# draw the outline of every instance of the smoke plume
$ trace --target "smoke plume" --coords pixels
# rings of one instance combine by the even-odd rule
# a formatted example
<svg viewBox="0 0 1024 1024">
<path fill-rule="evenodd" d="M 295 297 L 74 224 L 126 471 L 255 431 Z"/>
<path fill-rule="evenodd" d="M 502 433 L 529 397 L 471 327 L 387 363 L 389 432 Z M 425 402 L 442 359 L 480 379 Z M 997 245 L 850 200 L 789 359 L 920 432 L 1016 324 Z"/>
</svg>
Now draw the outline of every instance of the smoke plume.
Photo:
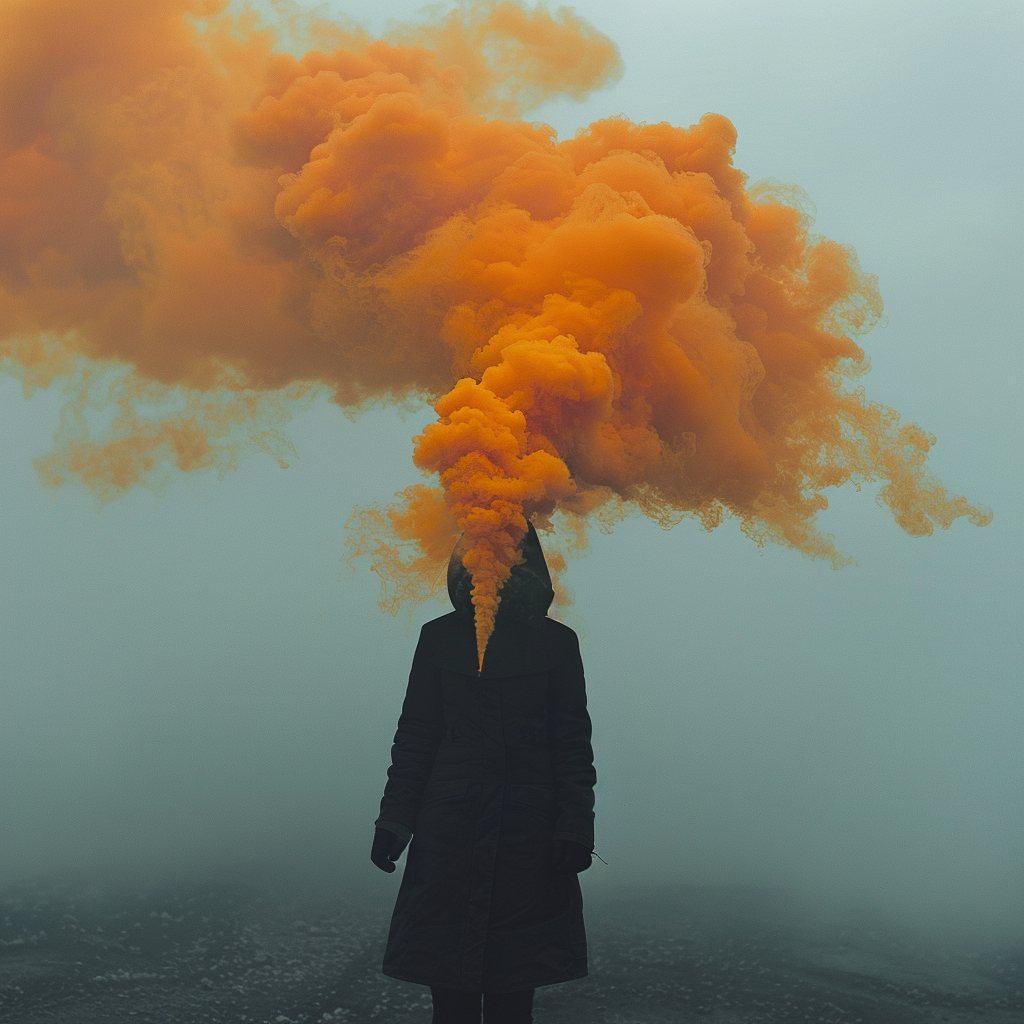
<svg viewBox="0 0 1024 1024">
<path fill-rule="evenodd" d="M 0 12 L 0 359 L 29 389 L 64 380 L 69 396 L 53 451 L 37 463 L 47 483 L 81 482 L 105 499 L 178 470 L 231 467 L 246 447 L 288 458 L 283 426 L 294 404 L 326 388 L 344 408 L 428 398 L 439 416 L 415 441 L 414 463 L 439 486 L 412 486 L 394 507 L 357 514 L 355 551 L 368 552 L 398 601 L 430 593 L 457 534 L 465 534 L 465 564 L 472 574 L 480 657 L 528 518 L 545 525 L 557 511 L 572 525 L 639 509 L 666 525 L 694 515 L 709 529 L 731 515 L 756 542 L 775 541 L 838 564 L 843 560 L 815 522 L 830 487 L 876 481 L 898 524 L 911 535 L 928 534 L 962 516 L 982 526 L 991 514 L 947 493 L 924 466 L 933 437 L 866 398 L 858 383 L 869 365 L 855 339 L 880 320 L 882 300 L 850 248 L 813 235 L 801 192 L 773 183 L 752 187 L 732 162 L 736 133 L 728 119 L 711 113 L 689 128 L 603 119 L 564 141 L 522 116 L 556 94 L 580 98 L 621 73 L 615 44 L 571 12 L 490 0 L 461 3 L 429 24 L 396 28 L 383 40 L 278 3 L 270 15 L 212 0 L 7 0 Z"/>
</svg>

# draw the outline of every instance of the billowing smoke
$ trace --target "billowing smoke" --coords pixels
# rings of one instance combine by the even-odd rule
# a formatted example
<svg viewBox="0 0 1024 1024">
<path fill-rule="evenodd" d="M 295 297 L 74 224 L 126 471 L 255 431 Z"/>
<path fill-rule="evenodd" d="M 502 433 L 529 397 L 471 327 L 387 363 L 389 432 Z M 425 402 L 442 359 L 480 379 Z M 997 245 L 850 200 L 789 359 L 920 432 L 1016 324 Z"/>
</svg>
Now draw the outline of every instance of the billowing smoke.
<svg viewBox="0 0 1024 1024">
<path fill-rule="evenodd" d="M 294 405 L 325 387 L 343 407 L 429 398 L 440 417 L 416 441 L 414 463 L 440 485 L 411 487 L 396 507 L 355 517 L 356 551 L 367 551 L 400 600 L 430 592 L 460 531 L 473 581 L 480 658 L 526 523 L 609 521 L 635 507 L 667 525 L 692 514 L 710 529 L 731 515 L 758 544 L 771 540 L 839 564 L 843 559 L 815 524 L 828 488 L 874 481 L 901 528 L 918 536 L 963 516 L 982 526 L 991 514 L 947 493 L 924 467 L 932 437 L 866 398 L 858 383 L 869 365 L 855 338 L 879 322 L 882 300 L 850 248 L 813 235 L 800 191 L 773 183 L 751 187 L 732 163 L 736 134 L 728 119 L 711 113 L 689 128 L 606 119 L 561 142 L 548 127 L 516 119 L 555 95 L 582 97 L 621 72 L 615 44 L 570 12 L 480 0 L 380 39 L 276 5 L 272 19 L 213 0 L 7 0 L 0 12 L 0 355 L 28 389 L 66 378 L 70 392 L 54 451 L 38 461 L 45 481 L 83 483 L 105 499 L 137 484 L 157 485 L 174 469 L 230 468 L 245 447 L 288 458 L 283 424 Z"/>
</svg>

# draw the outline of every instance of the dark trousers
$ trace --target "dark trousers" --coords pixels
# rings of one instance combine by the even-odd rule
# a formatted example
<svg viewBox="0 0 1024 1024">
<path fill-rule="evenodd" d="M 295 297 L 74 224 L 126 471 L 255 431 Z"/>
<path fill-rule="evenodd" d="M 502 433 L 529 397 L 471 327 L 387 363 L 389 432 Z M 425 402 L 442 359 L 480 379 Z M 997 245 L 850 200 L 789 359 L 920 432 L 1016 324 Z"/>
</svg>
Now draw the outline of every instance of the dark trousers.
<svg viewBox="0 0 1024 1024">
<path fill-rule="evenodd" d="M 431 987 L 433 1010 L 432 1024 L 481 1024 L 481 1005 L 482 1001 L 483 1024 L 532 1024 L 533 989 L 507 993 L 486 993 L 458 991 Z"/>
</svg>

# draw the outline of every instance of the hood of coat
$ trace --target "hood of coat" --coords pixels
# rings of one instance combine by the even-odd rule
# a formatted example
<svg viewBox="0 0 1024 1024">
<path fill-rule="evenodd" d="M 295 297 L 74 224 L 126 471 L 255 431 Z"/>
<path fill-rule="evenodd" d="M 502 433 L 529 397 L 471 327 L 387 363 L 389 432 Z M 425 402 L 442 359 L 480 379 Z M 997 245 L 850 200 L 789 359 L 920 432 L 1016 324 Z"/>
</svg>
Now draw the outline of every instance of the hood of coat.
<svg viewBox="0 0 1024 1024">
<path fill-rule="evenodd" d="M 512 568 L 510 577 L 502 587 L 495 629 L 499 629 L 505 622 L 530 620 L 545 617 L 554 597 L 550 575 L 536 530 L 531 522 L 519 548 L 522 560 Z M 472 577 L 462 563 L 463 547 L 461 541 L 453 552 L 449 562 L 447 579 L 449 595 L 455 610 L 473 620 Z"/>
</svg>

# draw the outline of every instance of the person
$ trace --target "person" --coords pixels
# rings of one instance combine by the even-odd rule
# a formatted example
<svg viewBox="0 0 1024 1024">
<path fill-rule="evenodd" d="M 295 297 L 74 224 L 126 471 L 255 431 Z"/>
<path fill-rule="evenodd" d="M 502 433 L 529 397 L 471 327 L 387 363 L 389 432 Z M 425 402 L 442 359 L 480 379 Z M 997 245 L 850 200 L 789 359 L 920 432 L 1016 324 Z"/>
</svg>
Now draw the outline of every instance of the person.
<svg viewBox="0 0 1024 1024">
<path fill-rule="evenodd" d="M 434 1024 L 480 1024 L 482 1011 L 484 1024 L 531 1024 L 534 989 L 587 975 L 587 946 L 578 873 L 590 867 L 593 845 L 595 774 L 583 668 L 575 631 L 547 616 L 553 596 L 548 568 L 532 523 L 520 546 L 520 560 L 501 590 L 494 630 L 479 671 L 469 575 L 457 546 L 448 568 L 448 590 L 455 611 L 425 624 L 416 648 L 372 845 L 371 861 L 387 873 L 411 839 L 387 941 L 382 972 L 394 978 L 431 987 Z"/>
</svg>

